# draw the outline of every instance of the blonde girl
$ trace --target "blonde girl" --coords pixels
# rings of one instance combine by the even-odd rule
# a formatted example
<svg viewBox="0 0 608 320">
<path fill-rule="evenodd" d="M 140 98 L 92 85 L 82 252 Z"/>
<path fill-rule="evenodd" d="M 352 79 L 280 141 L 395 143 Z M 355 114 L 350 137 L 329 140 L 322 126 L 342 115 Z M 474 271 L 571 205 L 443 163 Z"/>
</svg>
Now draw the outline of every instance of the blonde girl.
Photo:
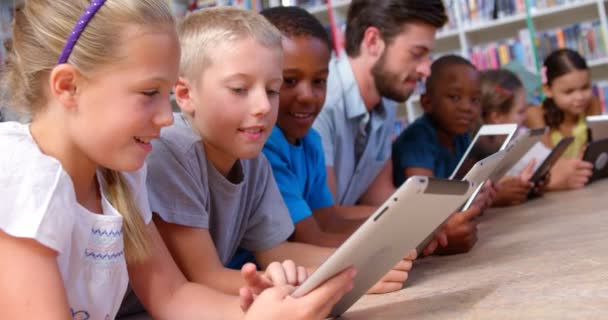
<svg viewBox="0 0 608 320">
<path fill-rule="evenodd" d="M 326 315 L 334 302 L 350 288 L 354 271 L 346 271 L 303 299 L 289 299 L 290 286 L 300 282 L 307 276 L 291 262 L 276 263 L 264 274 L 257 274 L 253 265 L 244 266 L 242 273 L 249 287 L 241 289 L 241 299 L 213 291 L 203 286 L 187 282 L 171 258 L 151 219 L 146 192 L 144 159 L 151 150 L 150 140 L 159 136 L 160 129 L 173 121 L 169 103 L 169 93 L 177 77 L 180 52 L 170 8 L 164 0 L 29 0 L 16 9 L 13 30 L 13 44 L 3 81 L 11 105 L 32 117 L 30 124 L 7 122 L 0 124 L 0 250 L 4 258 L 0 266 L 0 295 L 2 319 L 114 319 L 129 281 L 142 302 L 154 318 L 195 319 L 282 319 L 286 318 L 319 319 Z"/>
</svg>

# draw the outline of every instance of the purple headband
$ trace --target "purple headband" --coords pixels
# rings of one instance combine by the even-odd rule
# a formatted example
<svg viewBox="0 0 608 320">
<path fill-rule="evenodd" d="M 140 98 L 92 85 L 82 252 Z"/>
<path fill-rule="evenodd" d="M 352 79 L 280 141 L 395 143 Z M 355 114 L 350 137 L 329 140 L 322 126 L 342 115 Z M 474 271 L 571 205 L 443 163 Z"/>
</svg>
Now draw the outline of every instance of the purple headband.
<svg viewBox="0 0 608 320">
<path fill-rule="evenodd" d="M 58 64 L 66 63 L 71 54 L 76 43 L 84 30 L 88 24 L 92 19 L 97 12 L 103 5 L 107 0 L 93 0 L 88 7 L 84 12 L 79 19 L 70 35 L 62 52 L 58 61 Z"/>
</svg>

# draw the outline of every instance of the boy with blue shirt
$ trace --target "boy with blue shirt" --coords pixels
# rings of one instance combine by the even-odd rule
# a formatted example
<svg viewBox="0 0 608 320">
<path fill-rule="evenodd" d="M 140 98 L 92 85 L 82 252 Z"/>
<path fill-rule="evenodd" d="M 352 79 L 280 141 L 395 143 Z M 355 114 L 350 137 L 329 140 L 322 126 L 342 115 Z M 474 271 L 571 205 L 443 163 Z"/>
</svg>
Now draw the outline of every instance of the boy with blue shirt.
<svg viewBox="0 0 608 320">
<path fill-rule="evenodd" d="M 449 55 L 436 59 L 431 68 L 431 75 L 427 80 L 427 87 L 420 100 L 426 113 L 404 130 L 394 142 L 393 149 L 394 182 L 396 186 L 401 185 L 409 176 L 418 175 L 448 178 L 455 169 L 470 143 L 469 131 L 475 123 L 479 121 L 481 110 L 481 96 L 480 75 L 478 71 L 468 60 L 456 55 Z"/>
<path fill-rule="evenodd" d="M 406 178 L 415 175 L 448 178 L 457 166 L 470 142 L 469 131 L 473 124 L 479 120 L 481 109 L 481 93 L 479 72 L 469 61 L 459 56 L 449 55 L 438 59 L 431 65 L 431 75 L 426 81 L 427 91 L 421 98 L 425 114 L 402 132 L 393 145 L 392 160 L 394 169 L 394 182 L 396 186 L 402 184 Z M 477 221 L 476 217 L 484 206 L 489 206 L 494 196 L 494 188 L 490 185 L 484 189 L 482 197 L 478 197 L 475 205 L 467 211 L 454 214 L 446 223 L 445 229 L 450 246 L 438 249 L 438 254 L 455 254 L 469 251 L 477 241 Z"/>
<path fill-rule="evenodd" d="M 321 139 L 317 132 L 311 128 L 314 120 L 322 108 L 325 97 L 331 46 L 331 42 L 326 31 L 316 18 L 303 9 L 295 7 L 277 7 L 261 11 L 263 15 L 283 33 L 284 63 L 283 77 L 285 82 L 281 88 L 277 122 L 263 150 L 271 164 L 276 181 L 295 225 L 295 232 L 291 240 L 332 247 L 339 246 L 376 208 L 368 206 L 334 206 L 334 200 L 328 185 Z"/>
<path fill-rule="evenodd" d="M 468 132 L 454 136 L 452 140 L 450 148 L 445 147 L 440 141 L 436 129 L 438 125 L 434 121 L 431 114 L 425 113 L 402 132 L 393 144 L 393 155 L 394 159 L 393 167 L 399 169 L 394 171 L 394 182 L 395 186 L 401 185 L 407 178 L 404 170 L 398 168 L 411 167 L 432 169 L 434 177 L 449 178 L 464 154 L 470 143 L 470 137 Z"/>
<path fill-rule="evenodd" d="M 263 15 L 283 33 L 284 63 L 284 84 L 281 89 L 277 124 L 274 128 L 263 150 L 271 164 L 275 178 L 295 225 L 295 232 L 291 240 L 324 246 L 335 247 L 339 246 L 365 218 L 374 211 L 376 207 L 362 206 L 344 206 L 334 205 L 333 197 L 328 186 L 322 145 L 320 136 L 311 126 L 322 107 L 325 98 L 331 43 L 322 25 L 308 11 L 295 7 L 278 7 L 261 11 Z M 425 252 L 429 255 L 437 244 L 433 243 Z M 357 220 L 345 218 L 354 216 L 361 217 Z"/>
</svg>

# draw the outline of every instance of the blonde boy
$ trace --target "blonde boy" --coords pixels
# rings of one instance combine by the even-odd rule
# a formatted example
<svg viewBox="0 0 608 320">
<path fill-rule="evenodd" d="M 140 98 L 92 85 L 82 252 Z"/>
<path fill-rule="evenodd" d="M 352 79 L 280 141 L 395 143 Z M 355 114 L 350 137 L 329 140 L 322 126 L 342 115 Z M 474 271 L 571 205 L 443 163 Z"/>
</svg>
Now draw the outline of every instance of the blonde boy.
<svg viewBox="0 0 608 320">
<path fill-rule="evenodd" d="M 305 266 L 317 266 L 331 253 L 330 249 L 285 241 L 292 235 L 294 229 L 290 216 L 276 185 L 271 168 L 261 151 L 276 121 L 282 77 L 282 57 L 281 34 L 259 14 L 233 8 L 223 7 L 197 12 L 187 17 L 178 29 L 182 48 L 180 78 L 174 88 L 176 99 L 183 113 L 175 115 L 175 124 L 163 130 L 148 161 L 149 170 L 148 183 L 151 206 L 159 230 L 179 266 L 190 280 L 206 284 L 228 293 L 237 294 L 244 281 L 238 272 L 224 267 L 232 258 L 238 247 L 252 252 L 263 269 L 272 261 L 288 257 Z M 401 287 L 411 266 L 411 261 L 404 260 L 375 287 L 376 292 L 393 291 Z M 285 281 L 298 275 L 285 275 Z"/>
</svg>

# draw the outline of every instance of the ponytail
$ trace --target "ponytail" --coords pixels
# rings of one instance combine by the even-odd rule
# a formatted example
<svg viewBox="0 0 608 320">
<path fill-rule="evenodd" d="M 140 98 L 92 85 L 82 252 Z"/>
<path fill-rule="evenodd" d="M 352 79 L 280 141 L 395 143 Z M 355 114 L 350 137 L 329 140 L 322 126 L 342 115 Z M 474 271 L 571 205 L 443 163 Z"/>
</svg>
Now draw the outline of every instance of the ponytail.
<svg viewBox="0 0 608 320">
<path fill-rule="evenodd" d="M 557 106 L 552 98 L 547 98 L 543 101 L 542 105 L 544 112 L 544 120 L 547 126 L 552 129 L 558 129 L 560 125 L 564 120 L 564 112 Z"/>
<path fill-rule="evenodd" d="M 102 189 L 112 205 L 123 217 L 123 234 L 125 255 L 127 262 L 140 262 L 151 255 L 151 245 L 140 210 L 134 200 L 134 196 L 131 189 L 122 174 L 116 171 L 107 169 L 102 169 Z"/>
</svg>

